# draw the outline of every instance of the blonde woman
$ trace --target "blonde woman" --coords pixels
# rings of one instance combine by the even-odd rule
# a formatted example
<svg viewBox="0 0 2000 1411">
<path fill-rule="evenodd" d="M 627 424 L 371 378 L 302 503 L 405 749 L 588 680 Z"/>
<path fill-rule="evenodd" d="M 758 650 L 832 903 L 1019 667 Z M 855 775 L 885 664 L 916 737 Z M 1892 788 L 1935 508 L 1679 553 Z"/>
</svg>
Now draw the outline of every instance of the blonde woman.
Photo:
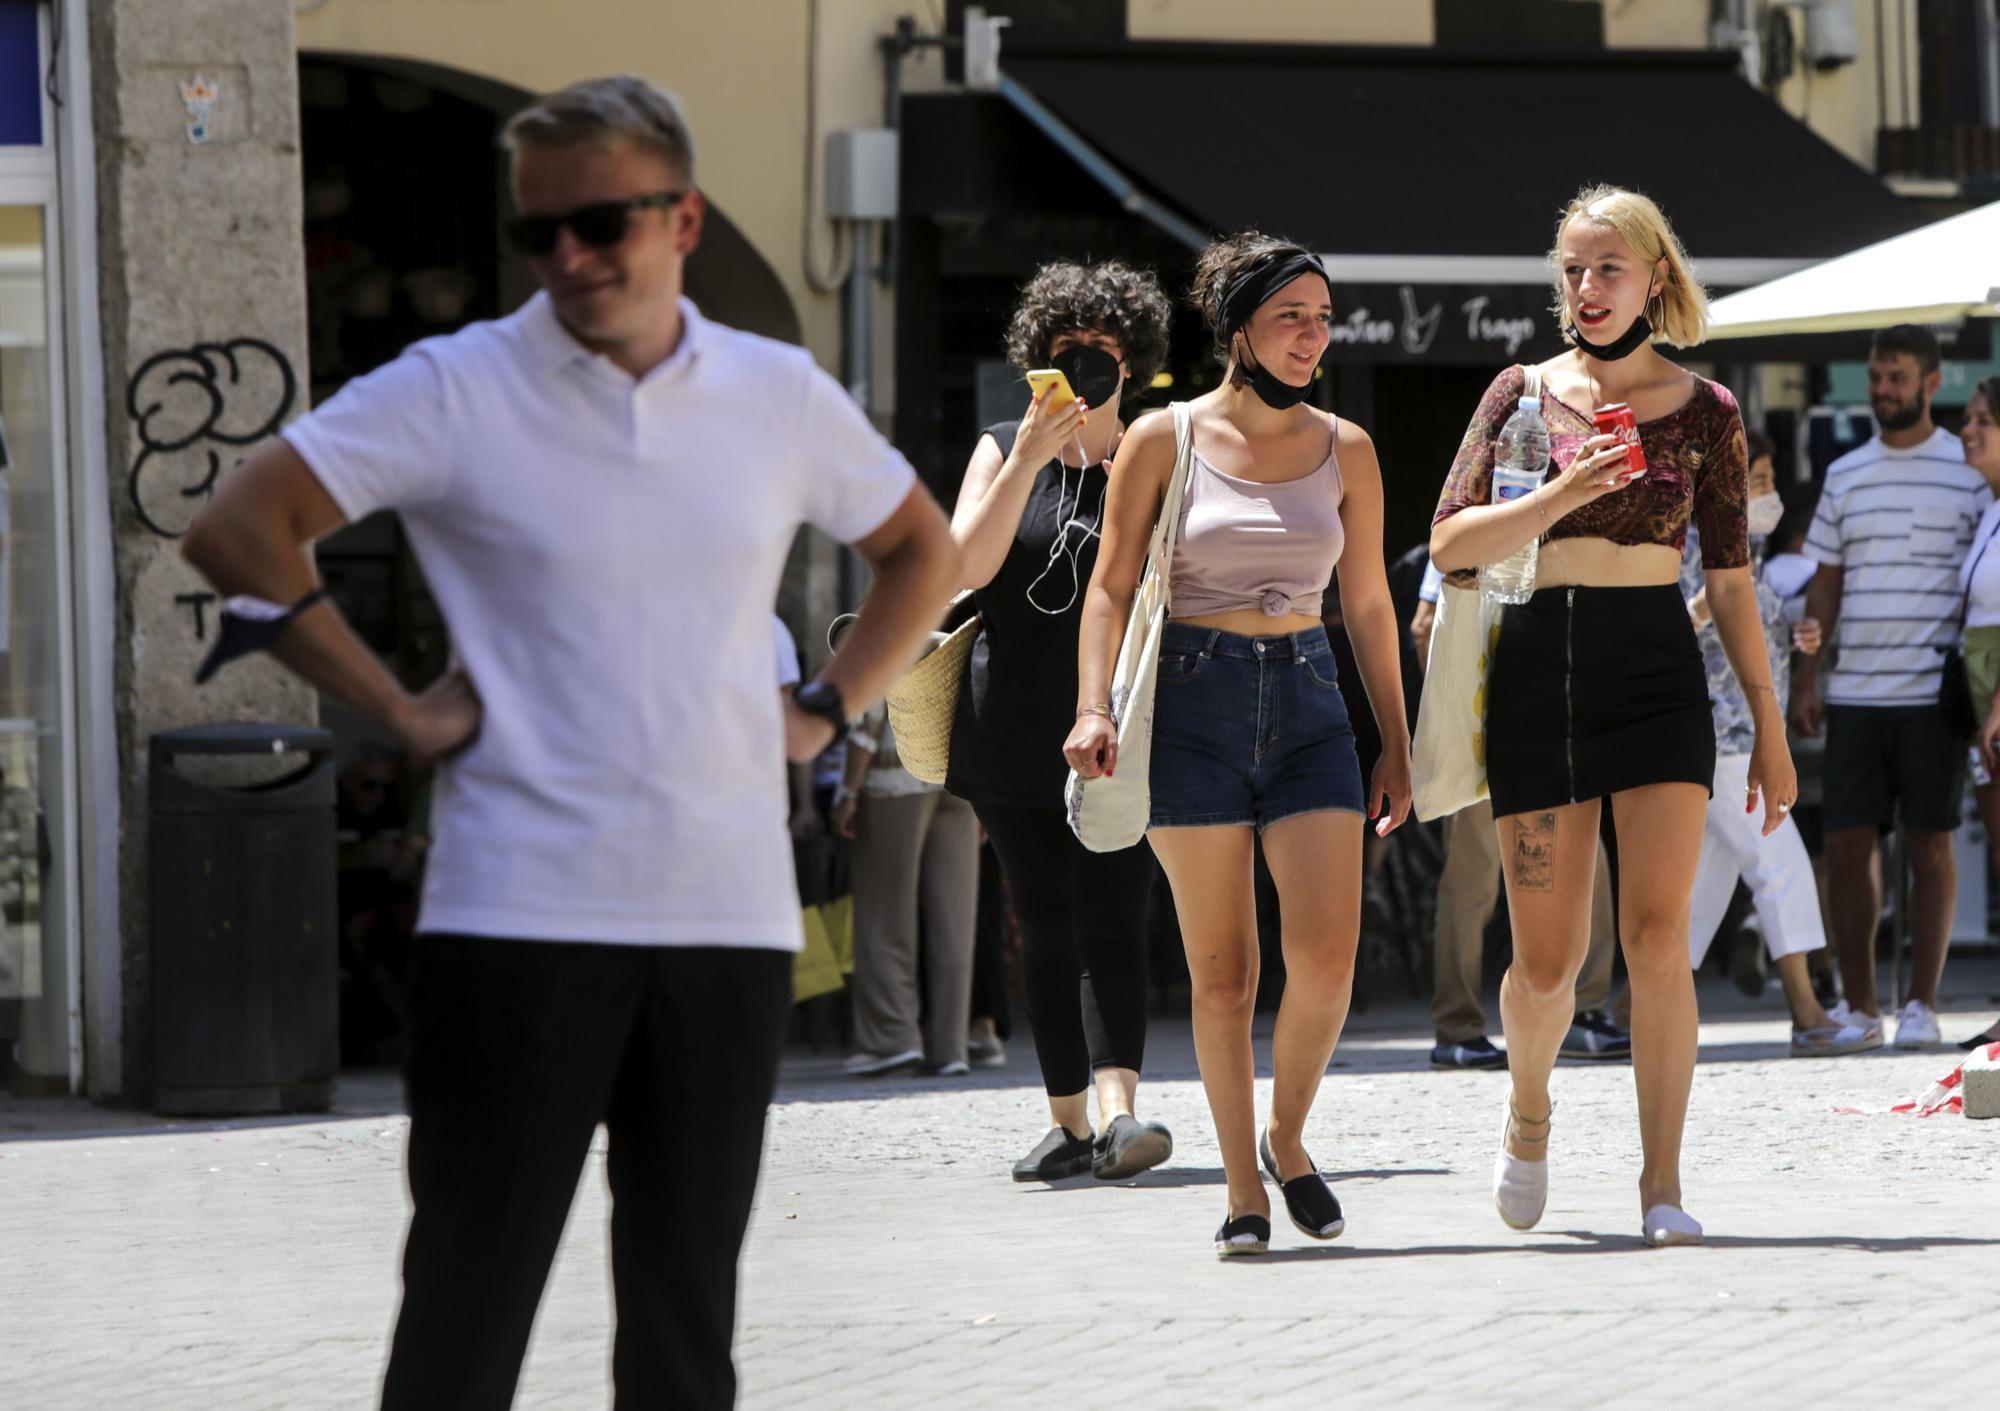
<svg viewBox="0 0 2000 1411">
<path fill-rule="evenodd" d="M 1495 437 L 1525 393 L 1524 369 L 1513 366 L 1496 377 L 1469 427 L 1440 498 L 1430 548 L 1440 570 L 1465 576 L 1542 538 L 1534 596 L 1504 610 L 1488 693 L 1489 785 L 1501 843 L 1515 951 L 1500 994 L 1512 1085 L 1494 1175 L 1495 1206 L 1511 1228 L 1533 1228 L 1546 1206 L 1551 1119 L 1550 1071 L 1571 1018 L 1573 987 L 1587 948 L 1595 848 L 1601 808 L 1609 799 L 1624 867 L 1619 929 L 1633 985 L 1632 1045 L 1644 1159 L 1638 1187 L 1646 1245 L 1699 1243 L 1703 1227 L 1683 1209 L 1679 1155 L 1697 1048 L 1697 1008 L 1686 948 L 1689 907 L 1717 756 L 1702 659 L 1678 583 L 1680 551 L 1691 520 L 1699 526 L 1708 608 L 1751 711 L 1755 734 L 1740 808 L 1763 808 L 1766 835 L 1787 816 L 1797 793 L 1748 564 L 1745 431 L 1730 392 L 1671 363 L 1654 346 L 1698 344 L 1706 323 L 1707 300 L 1663 214 L 1646 196 L 1602 185 L 1582 192 L 1560 216 L 1553 252 L 1557 319 L 1573 349 L 1539 366 L 1555 467 L 1542 487 L 1503 506 L 1489 504 Z M 1624 443 L 1594 428 L 1593 408 L 1625 402 L 1638 420 L 1647 469 L 1635 471 Z"/>
</svg>

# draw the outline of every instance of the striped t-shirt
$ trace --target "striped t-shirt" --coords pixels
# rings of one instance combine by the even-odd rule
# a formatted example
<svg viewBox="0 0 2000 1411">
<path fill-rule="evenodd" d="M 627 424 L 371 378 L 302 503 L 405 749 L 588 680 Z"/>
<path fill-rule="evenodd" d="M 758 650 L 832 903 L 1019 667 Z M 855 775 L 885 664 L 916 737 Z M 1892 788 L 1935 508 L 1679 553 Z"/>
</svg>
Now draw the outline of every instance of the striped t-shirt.
<svg viewBox="0 0 2000 1411">
<path fill-rule="evenodd" d="M 1921 705 L 1937 701 L 1943 650 L 1954 644 L 1959 628 L 1958 572 L 1991 494 L 1982 475 L 1965 461 L 1958 438 L 1941 429 L 1925 442 L 1905 450 L 1886 446 L 1878 437 L 1831 464 L 1804 551 L 1810 559 L 1845 570 L 1832 644 L 1835 660 L 1821 692 L 1827 704 L 1857 706 Z"/>
</svg>

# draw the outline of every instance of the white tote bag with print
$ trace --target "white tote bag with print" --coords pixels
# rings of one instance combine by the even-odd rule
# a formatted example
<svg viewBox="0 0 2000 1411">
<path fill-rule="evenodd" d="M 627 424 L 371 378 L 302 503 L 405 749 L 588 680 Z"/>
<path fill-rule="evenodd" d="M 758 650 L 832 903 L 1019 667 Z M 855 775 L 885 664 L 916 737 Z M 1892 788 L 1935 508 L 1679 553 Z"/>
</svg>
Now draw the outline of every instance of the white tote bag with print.
<svg viewBox="0 0 2000 1411">
<path fill-rule="evenodd" d="M 1428 821 L 1453 814 L 1488 797 L 1485 725 L 1487 680 L 1499 630 L 1500 604 L 1474 586 L 1462 588 L 1447 581 L 1441 586 L 1413 742 L 1413 809 L 1419 819 Z"/>
<path fill-rule="evenodd" d="M 1170 580 L 1185 487 L 1192 467 L 1192 430 L 1187 403 L 1171 405 L 1176 441 L 1176 459 L 1150 545 L 1113 675 L 1109 702 L 1118 740 L 1115 775 L 1084 780 L 1072 769 L 1065 784 L 1064 797 L 1069 826 L 1085 847 L 1098 853 L 1125 849 L 1142 840 L 1150 818 L 1150 762 L 1158 663 L 1170 606 Z"/>
<path fill-rule="evenodd" d="M 1413 742 L 1413 811 L 1423 822 L 1445 817 L 1489 797 L 1485 727 L 1490 666 L 1497 648 L 1502 605 L 1474 586 L 1457 586 L 1447 580 L 1441 587 Z M 1524 366 L 1524 396 L 1542 396 L 1539 368 Z"/>
</svg>

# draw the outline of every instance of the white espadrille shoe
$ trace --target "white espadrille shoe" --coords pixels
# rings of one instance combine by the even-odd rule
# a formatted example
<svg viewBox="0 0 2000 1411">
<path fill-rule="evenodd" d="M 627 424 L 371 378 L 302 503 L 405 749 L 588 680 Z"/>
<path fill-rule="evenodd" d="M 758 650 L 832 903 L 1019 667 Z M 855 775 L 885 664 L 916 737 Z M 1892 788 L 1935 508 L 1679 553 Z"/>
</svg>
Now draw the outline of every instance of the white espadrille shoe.
<svg viewBox="0 0 2000 1411">
<path fill-rule="evenodd" d="M 1702 1243 L 1704 1233 L 1701 1224 L 1679 1207 L 1663 1204 L 1650 1207 L 1643 1216 L 1642 1231 L 1645 1244 L 1653 1248 L 1680 1245 L 1697 1245 Z"/>
<path fill-rule="evenodd" d="M 1545 1210 L 1548 1188 L 1547 1161 L 1526 1161 L 1508 1153 L 1506 1142 L 1514 1123 L 1530 1121 L 1517 1112 L 1510 1092 L 1494 1172 L 1494 1202 L 1503 1222 L 1515 1230 L 1529 1230 L 1538 1223 Z M 1546 1146 L 1548 1133 L 1536 1138 L 1516 1137 L 1525 1144 Z M 1553 1117 L 1552 1103 L 1550 1117 L 1538 1120 L 1545 1126 Z"/>
</svg>

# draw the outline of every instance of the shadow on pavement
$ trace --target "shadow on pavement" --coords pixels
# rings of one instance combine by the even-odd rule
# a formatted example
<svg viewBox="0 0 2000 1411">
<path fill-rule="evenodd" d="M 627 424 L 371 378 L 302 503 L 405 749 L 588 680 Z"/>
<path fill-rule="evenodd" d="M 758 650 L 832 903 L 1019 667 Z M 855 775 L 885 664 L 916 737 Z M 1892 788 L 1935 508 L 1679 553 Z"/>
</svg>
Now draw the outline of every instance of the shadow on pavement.
<svg viewBox="0 0 2000 1411">
<path fill-rule="evenodd" d="M 1088 1175 L 1050 1183 L 1022 1182 L 1034 1194 L 1053 1194 L 1092 1190 L 1177 1188 L 1200 1186 L 1218 1186 L 1226 1184 L 1226 1176 L 1222 1167 L 1166 1166 L 1147 1171 L 1129 1179 L 1116 1181 L 1099 1181 Z"/>
<path fill-rule="evenodd" d="M 1217 1186 L 1226 1184 L 1226 1175 L 1222 1167 L 1166 1166 L 1148 1171 L 1127 1180 L 1100 1182 L 1091 1177 L 1083 1176 L 1052 1183 L 1025 1182 L 1021 1184 L 1037 1187 L 1037 1193 L 1058 1193 L 1081 1190 L 1112 1188 L 1174 1188 L 1200 1186 Z M 1448 1176 L 1456 1173 L 1450 1168 L 1372 1168 L 1341 1171 L 1328 1170 L 1321 1173 L 1331 1182 L 1358 1180 L 1379 1180 L 1405 1176 Z"/>
<path fill-rule="evenodd" d="M 1399 1248 L 1347 1245 L 1339 1247 L 1275 1250 L 1263 1258 L 1267 1260 L 1337 1258 L 1352 1259 L 1417 1258 L 1436 1256 L 1526 1253 L 1564 1255 L 1626 1253 L 1644 1248 L 1641 1236 L 1571 1230 L 1547 1232 L 1537 1243 L 1514 1243 L 1426 1245 Z M 2000 1245 L 2000 1239 L 1918 1235 L 1899 1237 L 1836 1236 L 1760 1237 L 1708 1234 L 1702 1249 L 1846 1249 L 1864 1253 L 1908 1253 L 1935 1249 Z"/>
<path fill-rule="evenodd" d="M 388 1067 L 343 1069 L 337 1078 L 332 1107 L 325 1111 L 213 1117 L 165 1117 L 142 1109 L 103 1106 L 77 1096 L 19 1099 L 0 1094 L 0 1143 L 65 1141 L 183 1135 L 192 1132 L 213 1133 L 274 1127 L 309 1126 L 405 1115 L 406 1109 L 401 1073 Z"/>
</svg>

